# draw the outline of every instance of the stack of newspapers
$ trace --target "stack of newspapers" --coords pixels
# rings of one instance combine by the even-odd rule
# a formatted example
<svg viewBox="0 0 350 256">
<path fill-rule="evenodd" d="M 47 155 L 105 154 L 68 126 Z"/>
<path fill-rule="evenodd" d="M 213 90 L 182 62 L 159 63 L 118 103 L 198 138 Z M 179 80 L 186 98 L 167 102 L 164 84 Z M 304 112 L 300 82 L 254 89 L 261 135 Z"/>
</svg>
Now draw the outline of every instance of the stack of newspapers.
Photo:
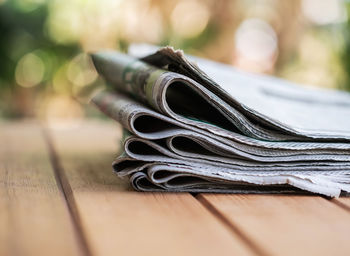
<svg viewBox="0 0 350 256">
<path fill-rule="evenodd" d="M 345 92 L 301 86 L 276 78 L 246 73 L 238 71 L 230 66 L 186 55 L 182 51 L 167 47 L 161 48 L 143 57 L 137 56 L 137 45 L 127 54 L 110 51 L 102 51 L 91 54 L 94 65 L 109 86 L 109 90 L 97 93 L 91 101 L 103 112 L 120 123 L 128 132 L 124 139 L 124 152 L 113 162 L 113 168 L 119 177 L 127 176 L 135 190 L 146 191 L 203 192 L 240 193 L 316 193 L 332 197 L 350 193 L 350 94 Z"/>
</svg>

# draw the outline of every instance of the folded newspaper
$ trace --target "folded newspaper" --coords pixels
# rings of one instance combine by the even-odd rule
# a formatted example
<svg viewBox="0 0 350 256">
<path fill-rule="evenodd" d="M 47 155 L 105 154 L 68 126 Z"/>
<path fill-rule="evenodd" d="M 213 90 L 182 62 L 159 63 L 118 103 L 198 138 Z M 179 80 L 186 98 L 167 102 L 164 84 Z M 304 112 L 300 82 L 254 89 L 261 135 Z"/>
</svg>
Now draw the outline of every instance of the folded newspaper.
<svg viewBox="0 0 350 256">
<path fill-rule="evenodd" d="M 108 51 L 97 52 L 91 55 L 96 69 L 109 85 L 109 90 L 100 92 L 93 97 L 92 101 L 102 112 L 119 122 L 128 132 L 124 142 L 124 151 L 113 163 L 114 170 L 120 177 L 127 176 L 135 189 L 143 191 L 212 192 L 236 193 L 316 193 L 332 197 L 350 193 L 350 94 L 333 90 L 324 90 L 296 85 L 281 79 L 241 72 L 227 65 L 186 55 L 181 50 L 165 47 L 142 58 L 116 52 Z M 137 53 L 137 45 L 132 52 Z"/>
</svg>

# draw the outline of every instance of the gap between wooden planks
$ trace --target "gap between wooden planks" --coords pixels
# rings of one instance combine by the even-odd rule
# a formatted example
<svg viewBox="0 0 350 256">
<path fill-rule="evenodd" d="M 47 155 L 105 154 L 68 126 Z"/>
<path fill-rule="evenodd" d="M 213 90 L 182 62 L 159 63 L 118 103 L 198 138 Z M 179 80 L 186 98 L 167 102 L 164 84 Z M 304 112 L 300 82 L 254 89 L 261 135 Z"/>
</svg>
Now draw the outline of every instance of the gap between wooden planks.
<svg viewBox="0 0 350 256">
<path fill-rule="evenodd" d="M 272 196 L 266 195 L 225 195 L 201 194 L 196 197 L 206 205 L 215 214 L 225 222 L 233 226 L 242 236 L 251 241 L 258 250 L 268 255 L 350 255 L 350 210 L 345 210 L 341 207 L 339 207 L 337 201 L 341 201 L 344 199 L 338 199 L 328 200 L 324 198 L 316 196 L 306 196 L 276 195 Z"/>
<path fill-rule="evenodd" d="M 350 197 L 345 197 L 341 198 L 336 198 L 332 199 L 332 202 L 336 203 L 336 204 L 350 212 Z"/>
<path fill-rule="evenodd" d="M 61 189 L 55 178 L 55 174 L 50 161 L 48 151 L 39 126 L 33 122 L 24 121 L 12 123 L 0 122 L 0 255 L 79 255 L 83 253 L 81 245 L 77 236 Z"/>
<path fill-rule="evenodd" d="M 72 192 L 72 208 L 76 209 L 77 218 L 81 221 L 81 227 L 93 254 L 104 255 L 117 251 L 123 253 L 131 252 L 147 254 L 201 254 L 225 253 L 239 255 L 252 252 L 259 255 L 327 255 L 336 253 L 338 255 L 349 255 L 350 214 L 345 210 L 349 202 L 348 198 L 328 200 L 317 196 L 278 196 L 256 195 L 219 195 L 201 194 L 196 197 L 202 205 L 187 194 L 163 194 L 141 193 L 128 191 L 127 182 L 115 178 L 109 169 L 120 138 L 115 134 L 116 128 L 111 124 L 87 123 L 78 131 L 52 131 L 56 153 L 66 177 L 64 181 Z M 206 207 L 217 219 L 215 220 L 204 211 L 202 206 Z M 228 239 L 227 229 L 231 230 L 231 237 Z M 227 228 L 218 225 L 218 220 Z M 251 251 L 246 251 L 247 246 Z M 232 248 L 227 244 L 233 244 Z"/>
<path fill-rule="evenodd" d="M 188 193 L 177 194 L 163 193 L 142 193 L 131 191 L 126 180 L 116 178 L 111 169 L 111 163 L 116 155 L 120 138 L 120 128 L 111 123 L 86 122 L 78 128 L 69 130 L 50 130 L 46 137 L 49 141 L 51 153 L 54 160 L 54 167 L 61 176 L 60 180 L 65 190 L 69 205 L 86 244 L 88 252 L 93 255 L 199 255 L 253 255 L 262 254 L 253 247 L 214 216 L 197 200 Z"/>
<path fill-rule="evenodd" d="M 79 128 L 68 131 L 53 131 L 55 142 L 60 145 L 60 149 L 51 148 L 51 159 L 57 172 L 57 183 L 49 158 L 48 150 L 37 125 L 31 122 L 20 122 L 16 123 L 2 123 L 0 129 L 0 208 L 0 255 L 22 254 L 29 255 L 77 255 L 140 254 L 214 254 L 244 255 L 252 253 L 263 255 L 314 255 L 349 255 L 349 198 L 334 199 L 330 201 L 320 197 L 231 195 L 216 195 L 202 194 L 197 196 L 201 205 L 187 194 L 151 194 L 128 191 L 127 182 L 116 179 L 110 172 L 110 163 L 114 156 L 118 138 L 115 125 L 96 123 L 85 123 Z M 74 218 L 73 223 L 66 205 L 65 196 L 69 202 L 69 207 Z M 201 207 L 206 206 L 218 219 L 216 219 Z M 59 183 L 65 187 L 63 196 Z"/>
</svg>

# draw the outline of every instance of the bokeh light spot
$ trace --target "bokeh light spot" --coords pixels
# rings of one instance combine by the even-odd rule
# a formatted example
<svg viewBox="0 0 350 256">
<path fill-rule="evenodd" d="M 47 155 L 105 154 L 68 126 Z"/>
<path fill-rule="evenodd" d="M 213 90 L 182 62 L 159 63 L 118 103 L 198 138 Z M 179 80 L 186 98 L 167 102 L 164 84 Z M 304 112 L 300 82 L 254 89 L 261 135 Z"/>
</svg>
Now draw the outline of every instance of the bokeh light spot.
<svg viewBox="0 0 350 256">
<path fill-rule="evenodd" d="M 173 11 L 171 15 L 171 24 L 176 34 L 182 37 L 187 38 L 195 37 L 202 33 L 206 27 L 208 23 L 210 16 L 210 12 L 207 6 L 202 2 L 192 0 L 188 1 L 182 1 L 177 4 Z"/>
<path fill-rule="evenodd" d="M 154 43 L 159 43 L 163 37 L 164 31 L 164 27 L 163 20 L 160 9 L 156 6 L 150 6 L 149 0 L 140 0 L 138 1 L 130 1 L 124 2 L 123 8 L 121 27 L 121 33 L 124 38 L 130 41 L 134 41 Z"/>
<path fill-rule="evenodd" d="M 33 53 L 29 53 L 25 55 L 18 61 L 15 72 L 15 77 L 17 84 L 23 87 L 32 87 L 38 85 L 42 80 L 44 76 L 45 69 L 44 64 L 40 57 Z"/>
<path fill-rule="evenodd" d="M 278 45 L 277 38 L 276 34 L 274 30 L 268 23 L 263 20 L 259 19 L 247 19 L 240 25 L 235 34 L 235 65 L 247 70 L 259 72 L 265 72 L 269 70 L 273 65 L 277 55 Z"/>
<path fill-rule="evenodd" d="M 98 75 L 94 68 L 92 63 L 91 60 L 87 54 L 82 53 L 73 58 L 72 60 L 69 64 L 68 66 L 67 73 L 68 80 L 75 85 L 81 87 L 90 84 L 96 80 Z"/>
<path fill-rule="evenodd" d="M 337 23 L 346 21 L 346 13 L 343 1 L 339 0 L 321 0 L 323 1 L 315 0 L 302 0 L 302 10 L 305 16 L 312 22 L 319 25 L 324 25 L 333 23 Z"/>
<path fill-rule="evenodd" d="M 61 95 L 57 95 L 46 98 L 47 99 L 38 103 L 39 113 L 39 118 L 47 122 L 47 124 L 50 128 L 57 129 L 65 129 L 74 127 L 80 124 L 84 116 L 84 111 L 81 105 L 76 101 L 69 96 Z"/>
<path fill-rule="evenodd" d="M 62 0 L 64 1 L 53 1 L 49 7 L 49 15 L 47 23 L 47 27 L 49 35 L 54 41 L 58 43 L 65 44 L 76 42 L 79 38 L 84 24 L 82 24 L 81 15 L 78 11 L 77 1 L 73 1 L 69 2 Z"/>
</svg>

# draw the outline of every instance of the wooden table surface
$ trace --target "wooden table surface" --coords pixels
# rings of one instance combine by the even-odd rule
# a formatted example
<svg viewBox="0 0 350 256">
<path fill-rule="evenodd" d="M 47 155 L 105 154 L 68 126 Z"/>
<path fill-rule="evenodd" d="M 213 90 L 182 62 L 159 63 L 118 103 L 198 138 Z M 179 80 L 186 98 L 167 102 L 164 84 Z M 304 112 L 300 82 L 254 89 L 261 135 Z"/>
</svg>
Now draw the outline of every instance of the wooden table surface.
<svg viewBox="0 0 350 256">
<path fill-rule="evenodd" d="M 49 128 L 30 121 L 0 122 L 0 255 L 153 255 L 332 255 L 350 255 L 350 198 L 328 199 L 319 196 L 245 195 L 205 194 L 192 195 L 188 193 L 144 193 L 132 191 L 128 185 L 127 180 L 121 180 L 112 173 L 111 164 L 119 149 L 120 129 L 114 122 L 100 121 L 87 121 L 67 127 Z"/>
</svg>

